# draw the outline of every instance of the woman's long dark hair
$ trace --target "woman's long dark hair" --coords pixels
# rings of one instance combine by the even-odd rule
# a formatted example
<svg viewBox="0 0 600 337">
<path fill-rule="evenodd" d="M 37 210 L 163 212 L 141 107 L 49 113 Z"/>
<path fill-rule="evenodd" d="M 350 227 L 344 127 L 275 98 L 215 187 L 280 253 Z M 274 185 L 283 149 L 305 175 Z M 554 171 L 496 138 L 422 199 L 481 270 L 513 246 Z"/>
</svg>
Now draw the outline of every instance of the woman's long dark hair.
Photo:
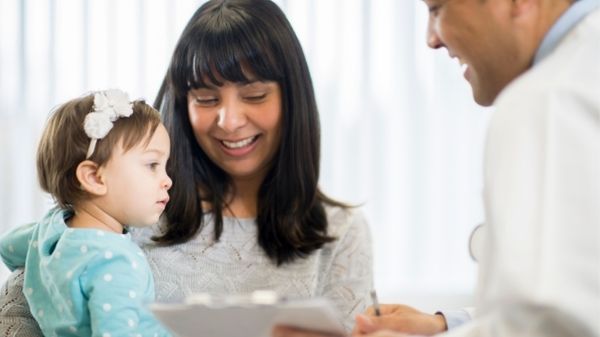
<svg viewBox="0 0 600 337">
<path fill-rule="evenodd" d="M 177 44 L 167 73 L 154 104 L 162 113 L 164 122 L 171 136 L 172 148 L 168 171 L 174 182 L 170 191 L 171 200 L 166 209 L 166 232 L 155 240 L 167 244 L 182 243 L 194 237 L 202 227 L 204 211 L 209 211 L 214 214 L 216 241 L 223 231 L 223 211 L 227 204 L 226 197 L 233 187 L 229 175 L 210 160 L 198 144 L 191 127 L 187 107 L 187 95 L 190 89 L 206 86 L 205 80 L 215 85 L 222 85 L 222 81 L 249 82 L 248 71 L 252 74 L 254 80 L 275 81 L 281 86 L 282 100 L 282 120 L 280 144 L 272 165 L 259 189 L 257 209 L 258 242 L 268 256 L 279 265 L 308 255 L 334 239 L 328 235 L 328 224 L 324 204 L 346 206 L 325 196 L 318 188 L 320 157 L 320 129 L 318 112 L 310 74 L 300 43 L 282 11 L 270 0 L 214 0 L 206 3 L 196 11 L 185 28 Z M 211 204 L 211 210 L 202 210 L 202 201 Z"/>
</svg>

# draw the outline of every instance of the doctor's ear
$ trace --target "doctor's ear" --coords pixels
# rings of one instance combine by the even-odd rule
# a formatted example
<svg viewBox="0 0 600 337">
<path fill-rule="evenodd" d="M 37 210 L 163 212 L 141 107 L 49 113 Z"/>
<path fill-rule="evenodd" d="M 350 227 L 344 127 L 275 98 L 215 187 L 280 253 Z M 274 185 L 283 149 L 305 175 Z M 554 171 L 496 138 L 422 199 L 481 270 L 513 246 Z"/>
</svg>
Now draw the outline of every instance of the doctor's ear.
<svg viewBox="0 0 600 337">
<path fill-rule="evenodd" d="M 99 173 L 99 166 L 94 162 L 90 160 L 85 160 L 78 165 L 76 171 L 76 176 L 81 186 L 81 189 L 93 195 L 99 196 L 103 195 L 107 192 L 107 188 L 101 177 Z"/>
</svg>

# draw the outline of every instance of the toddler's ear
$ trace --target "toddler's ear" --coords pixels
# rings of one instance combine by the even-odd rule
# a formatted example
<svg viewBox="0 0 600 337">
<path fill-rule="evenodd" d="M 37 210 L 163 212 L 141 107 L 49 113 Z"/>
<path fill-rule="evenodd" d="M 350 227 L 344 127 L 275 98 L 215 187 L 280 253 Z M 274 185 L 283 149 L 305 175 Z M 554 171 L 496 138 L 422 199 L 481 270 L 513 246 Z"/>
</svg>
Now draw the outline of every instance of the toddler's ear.
<svg viewBox="0 0 600 337">
<path fill-rule="evenodd" d="M 99 196 L 104 195 L 107 191 L 106 185 L 104 183 L 99 173 L 99 166 L 91 160 L 85 160 L 78 165 L 76 171 L 76 176 L 83 190 L 91 194 Z"/>
</svg>

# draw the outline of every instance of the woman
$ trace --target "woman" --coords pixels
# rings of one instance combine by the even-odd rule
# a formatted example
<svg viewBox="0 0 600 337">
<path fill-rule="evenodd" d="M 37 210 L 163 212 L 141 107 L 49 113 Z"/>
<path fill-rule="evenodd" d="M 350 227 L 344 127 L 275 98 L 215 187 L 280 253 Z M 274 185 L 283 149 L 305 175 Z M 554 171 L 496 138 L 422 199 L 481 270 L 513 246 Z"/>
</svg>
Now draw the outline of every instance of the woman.
<svg viewBox="0 0 600 337">
<path fill-rule="evenodd" d="M 168 171 L 173 180 L 171 199 L 163 220 L 154 231 L 134 232 L 137 241 L 145 251 L 154 274 L 157 300 L 177 300 L 197 291 L 216 294 L 243 293 L 259 289 L 272 289 L 285 296 L 303 298 L 318 296 L 328 298 L 338 307 L 347 330 L 351 328 L 354 315 L 364 310 L 372 283 L 372 267 L 369 231 L 362 215 L 325 195 L 318 189 L 320 142 L 319 118 L 309 71 L 299 42 L 283 12 L 270 0 L 216 0 L 205 3 L 193 16 L 180 37 L 156 101 L 172 139 L 172 148 Z M 23 309 L 17 274 L 12 276 L 0 301 L 0 334 L 15 335 L 26 326 L 22 313 L 11 313 Z"/>
</svg>

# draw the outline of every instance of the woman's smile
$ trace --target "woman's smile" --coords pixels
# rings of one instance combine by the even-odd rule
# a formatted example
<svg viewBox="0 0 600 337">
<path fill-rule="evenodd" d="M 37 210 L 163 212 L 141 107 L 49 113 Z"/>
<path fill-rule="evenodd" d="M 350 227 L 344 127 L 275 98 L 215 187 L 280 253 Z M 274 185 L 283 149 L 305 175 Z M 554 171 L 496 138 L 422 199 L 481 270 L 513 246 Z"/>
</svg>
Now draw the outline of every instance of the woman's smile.
<svg viewBox="0 0 600 337">
<path fill-rule="evenodd" d="M 234 141 L 230 140 L 218 140 L 221 146 L 222 151 L 227 155 L 235 157 L 239 157 L 247 155 L 255 149 L 260 136 L 261 135 L 256 135 L 250 137 Z"/>
</svg>

